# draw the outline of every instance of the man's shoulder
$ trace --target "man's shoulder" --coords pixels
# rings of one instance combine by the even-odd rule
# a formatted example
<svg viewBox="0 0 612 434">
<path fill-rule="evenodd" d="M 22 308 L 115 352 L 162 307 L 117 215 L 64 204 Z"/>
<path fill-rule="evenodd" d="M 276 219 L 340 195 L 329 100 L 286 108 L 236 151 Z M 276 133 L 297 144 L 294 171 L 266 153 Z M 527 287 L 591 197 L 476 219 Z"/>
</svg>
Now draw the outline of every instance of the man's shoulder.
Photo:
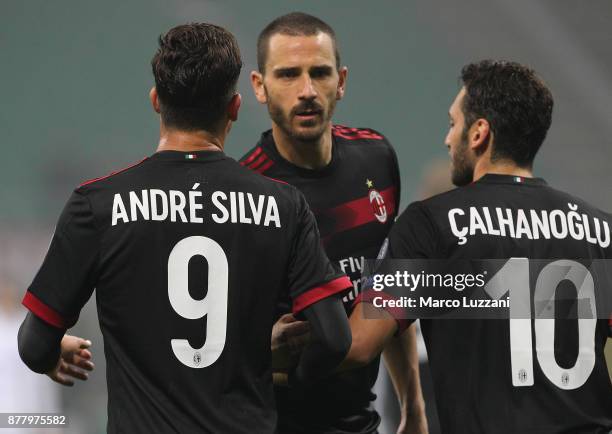
<svg viewBox="0 0 612 434">
<path fill-rule="evenodd" d="M 111 191 L 115 191 L 117 187 L 121 188 L 139 184 L 138 180 L 142 177 L 148 180 L 151 179 L 151 172 L 144 169 L 148 161 L 152 161 L 150 157 L 146 157 L 136 162 L 128 165 L 124 167 L 113 171 L 108 174 L 85 181 L 78 185 L 75 190 L 78 194 L 95 196 L 97 192 Z M 230 170 L 234 180 L 239 179 L 241 183 L 248 184 L 256 190 L 261 189 L 268 192 L 275 191 L 284 191 L 293 196 L 293 188 L 283 181 L 266 176 L 260 176 L 241 162 L 240 164 L 231 158 L 224 158 L 225 164 L 223 171 Z"/>
<path fill-rule="evenodd" d="M 337 140 L 353 144 L 360 144 L 381 145 L 390 146 L 388 139 L 380 132 L 371 128 L 358 127 L 354 127 L 338 124 L 334 124 L 332 127 L 332 134 Z"/>
<path fill-rule="evenodd" d="M 332 126 L 332 134 L 336 143 L 340 145 L 344 158 L 352 159 L 355 161 L 367 161 L 369 165 L 387 168 L 391 166 L 397 170 L 398 162 L 396 154 L 394 149 L 387 137 L 378 131 L 370 128 L 364 128 L 350 127 L 336 124 Z"/>
<path fill-rule="evenodd" d="M 501 184 L 493 182 L 475 182 L 470 184 L 452 189 L 438 194 L 419 202 L 420 206 L 433 211 L 441 208 L 448 209 L 456 207 L 479 206 L 486 204 L 497 206 L 510 200 L 516 206 L 521 205 L 544 208 L 558 205 L 575 206 L 594 213 L 609 214 L 570 192 L 556 188 L 544 182 L 540 182 L 536 184 L 526 184 L 518 188 L 509 187 L 508 183 Z"/>
<path fill-rule="evenodd" d="M 245 153 L 239 160 L 240 165 L 260 174 L 264 173 L 274 165 L 274 160 L 270 156 L 261 142 L 258 142 L 255 146 Z"/>
<path fill-rule="evenodd" d="M 145 162 L 149 160 L 148 156 L 137 161 L 114 170 L 104 175 L 86 180 L 82 182 L 75 188 L 75 192 L 83 195 L 87 195 L 95 193 L 122 182 L 126 175 L 129 176 L 140 168 Z"/>
<path fill-rule="evenodd" d="M 547 184 L 516 186 L 512 187 L 507 184 L 487 183 L 476 182 L 465 186 L 458 187 L 423 200 L 411 203 L 397 220 L 403 226 L 412 226 L 418 221 L 435 228 L 447 228 L 451 215 L 472 216 L 473 212 L 479 215 L 484 210 L 484 216 L 493 215 L 499 211 L 516 213 L 516 210 L 521 209 L 529 216 L 532 211 L 539 212 L 562 212 L 566 214 L 570 212 L 585 214 L 608 221 L 612 218 L 611 214 L 566 191 L 555 188 Z"/>
<path fill-rule="evenodd" d="M 454 188 L 448 191 L 440 193 L 425 199 L 411 202 L 399 216 L 396 225 L 399 228 L 408 229 L 406 228 L 415 229 L 425 226 L 429 228 L 437 230 L 441 221 L 444 221 L 448 214 L 449 210 L 457 206 L 465 206 L 469 201 L 469 196 L 474 193 L 470 190 L 472 186 L 463 186 L 465 187 Z"/>
</svg>

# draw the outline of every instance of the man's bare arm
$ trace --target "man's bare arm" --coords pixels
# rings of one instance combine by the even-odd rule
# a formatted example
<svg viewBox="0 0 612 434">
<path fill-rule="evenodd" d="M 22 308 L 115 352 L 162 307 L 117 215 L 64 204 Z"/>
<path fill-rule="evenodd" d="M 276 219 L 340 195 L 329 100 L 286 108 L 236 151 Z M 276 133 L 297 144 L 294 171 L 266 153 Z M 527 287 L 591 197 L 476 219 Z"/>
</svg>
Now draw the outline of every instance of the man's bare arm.
<svg viewBox="0 0 612 434">
<path fill-rule="evenodd" d="M 352 336 L 352 344 L 346 357 L 337 370 L 340 371 L 364 366 L 368 364 L 381 353 L 397 329 L 397 322 L 386 312 L 378 309 L 368 303 L 358 303 L 355 307 L 349 319 Z"/>
<path fill-rule="evenodd" d="M 391 338 L 383 352 L 383 359 L 393 384 L 400 406 L 401 419 L 397 434 L 426 434 L 428 430 L 424 401 L 421 388 L 419 373 L 418 357 L 416 343 L 416 328 L 413 324 L 399 336 Z"/>
</svg>

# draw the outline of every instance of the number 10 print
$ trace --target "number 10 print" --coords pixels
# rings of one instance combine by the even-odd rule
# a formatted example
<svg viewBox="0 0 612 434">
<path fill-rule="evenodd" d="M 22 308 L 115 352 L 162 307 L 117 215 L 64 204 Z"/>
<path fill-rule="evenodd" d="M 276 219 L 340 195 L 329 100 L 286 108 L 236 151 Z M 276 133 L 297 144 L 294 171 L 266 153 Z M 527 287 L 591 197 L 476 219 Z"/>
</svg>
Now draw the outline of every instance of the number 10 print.
<svg viewBox="0 0 612 434">
<path fill-rule="evenodd" d="M 561 389 L 570 390 L 579 388 L 587 381 L 595 366 L 595 333 L 597 321 L 593 278 L 588 269 L 578 262 L 569 260 L 557 260 L 545 266 L 538 275 L 534 295 L 535 314 L 534 318 L 536 350 L 537 358 L 542 371 L 551 382 Z M 531 306 L 529 280 L 529 262 L 527 258 L 511 258 L 485 286 L 485 291 L 494 299 L 500 299 L 508 290 L 510 295 L 510 344 L 512 377 L 513 387 L 534 386 Z M 576 287 L 578 301 L 587 300 L 590 306 L 590 318 L 583 318 L 578 314 L 578 354 L 575 365 L 568 369 L 561 368 L 556 361 L 554 348 L 555 332 L 555 321 L 554 317 L 556 288 L 562 280 L 570 280 Z"/>
</svg>

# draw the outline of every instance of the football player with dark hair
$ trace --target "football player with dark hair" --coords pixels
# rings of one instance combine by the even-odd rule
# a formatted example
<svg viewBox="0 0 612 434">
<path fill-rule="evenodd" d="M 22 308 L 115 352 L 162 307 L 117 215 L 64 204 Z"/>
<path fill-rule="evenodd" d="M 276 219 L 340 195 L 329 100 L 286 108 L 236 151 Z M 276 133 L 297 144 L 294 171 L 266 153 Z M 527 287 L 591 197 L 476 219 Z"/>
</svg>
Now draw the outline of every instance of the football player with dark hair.
<svg viewBox="0 0 612 434">
<path fill-rule="evenodd" d="M 391 145 L 381 133 L 368 128 L 356 128 L 331 124 L 336 103 L 344 96 L 348 68 L 341 65 L 337 40 L 333 29 L 318 17 L 297 12 L 276 18 L 260 34 L 257 45 L 258 71 L 251 72 L 251 82 L 258 101 L 266 105 L 272 122 L 272 128 L 262 134 L 258 144 L 241 159 L 241 164 L 256 172 L 292 184 L 304 194 L 317 219 L 325 249 L 331 260 L 354 281 L 354 288 L 343 298 L 348 315 L 359 292 L 359 282 L 363 260 L 375 256 L 393 223 L 399 209 L 400 179 L 397 158 Z M 370 404 L 376 398 L 371 389 L 377 379 L 379 360 L 375 358 L 361 369 L 337 374 L 322 381 L 276 388 L 280 434 L 352 433 L 367 434 L 376 433 L 381 418 Z M 425 434 L 427 427 L 418 371 L 415 330 L 411 328 L 391 341 L 383 354 L 400 402 L 401 420 L 398 433 Z M 273 330 L 272 347 L 277 348 L 286 345 L 295 347 L 307 328 L 291 316 L 288 299 L 281 299 L 277 308 L 278 321 Z"/>
<path fill-rule="evenodd" d="M 151 433 L 273 433 L 276 425 L 272 379 L 270 340 L 277 298 L 288 298 L 294 316 L 309 321 L 313 336 L 290 375 L 295 383 L 314 381 L 330 372 L 344 357 L 352 341 L 347 319 L 338 295 L 352 285 L 346 276 L 336 271 L 323 251 L 316 222 L 302 194 L 290 185 L 257 175 L 224 154 L 225 141 L 242 102 L 235 86 L 243 63 L 233 34 L 212 24 L 196 23 L 175 27 L 162 36 L 152 63 L 155 84 L 149 95 L 154 110 L 160 114 L 160 138 L 156 153 L 133 166 L 81 184 L 72 194 L 60 217 L 47 255 L 22 302 L 30 310 L 19 331 L 19 352 L 28 367 L 66 385 L 74 378 L 86 378 L 82 369 L 91 369 L 89 354 L 79 348 L 89 344 L 63 335 L 72 326 L 94 289 L 107 362 L 108 406 L 108 432 Z"/>
<path fill-rule="evenodd" d="M 381 256 L 393 259 L 447 259 L 454 260 L 527 258 L 509 279 L 528 289 L 530 272 L 528 259 L 562 260 L 562 279 L 569 279 L 570 272 L 585 268 L 580 261 L 610 259 L 610 215 L 567 193 L 555 189 L 533 174 L 534 159 L 545 138 L 551 123 L 553 100 L 550 90 L 531 68 L 513 62 L 486 60 L 464 66 L 461 76 L 463 84 L 449 111 L 450 127 L 445 141 L 452 159 L 452 180 L 459 188 L 410 205 L 402 214 L 390 232 L 388 246 Z M 535 321 L 520 319 L 421 319 L 421 326 L 427 347 L 442 432 L 451 434 L 578 433 L 608 433 L 612 428 L 612 390 L 603 352 L 609 329 L 608 321 L 602 317 L 541 319 L 536 316 Z M 354 340 L 344 365 L 363 365 L 375 358 L 389 339 L 409 322 L 391 314 L 391 308 L 379 319 L 364 319 L 364 311 L 373 309 L 374 295 L 367 290 L 350 319 Z M 581 215 L 582 231 L 562 225 L 563 214 L 577 210 Z M 579 295 L 595 306 L 595 300 L 581 291 Z M 536 330 L 532 344 L 533 322 Z"/>
</svg>

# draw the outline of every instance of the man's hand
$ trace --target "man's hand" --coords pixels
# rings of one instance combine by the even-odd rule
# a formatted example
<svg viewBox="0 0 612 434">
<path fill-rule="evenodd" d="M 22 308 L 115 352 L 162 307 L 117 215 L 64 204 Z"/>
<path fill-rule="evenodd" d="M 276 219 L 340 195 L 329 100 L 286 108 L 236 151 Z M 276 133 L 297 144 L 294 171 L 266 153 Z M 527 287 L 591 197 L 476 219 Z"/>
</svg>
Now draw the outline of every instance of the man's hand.
<svg viewBox="0 0 612 434">
<path fill-rule="evenodd" d="M 397 430 L 397 434 L 428 434 L 428 424 L 424 408 L 424 402 L 419 405 L 415 405 L 413 410 L 406 412 L 402 412 L 402 417 L 399 426 Z"/>
<path fill-rule="evenodd" d="M 75 378 L 84 381 L 88 379 L 88 375 L 86 371 L 93 371 L 94 365 L 91 360 L 92 354 L 88 349 L 91 345 L 91 341 L 83 339 L 79 337 L 68 335 L 64 335 L 61 342 L 61 354 L 56 367 L 46 374 L 54 381 L 65 386 L 72 386 Z"/>
<path fill-rule="evenodd" d="M 275 323 L 272 330 L 271 343 L 273 371 L 277 372 L 282 371 L 288 371 L 291 367 L 295 366 L 299 358 L 299 354 L 310 339 L 310 327 L 307 321 L 299 321 L 291 314 L 285 314 Z"/>
</svg>

